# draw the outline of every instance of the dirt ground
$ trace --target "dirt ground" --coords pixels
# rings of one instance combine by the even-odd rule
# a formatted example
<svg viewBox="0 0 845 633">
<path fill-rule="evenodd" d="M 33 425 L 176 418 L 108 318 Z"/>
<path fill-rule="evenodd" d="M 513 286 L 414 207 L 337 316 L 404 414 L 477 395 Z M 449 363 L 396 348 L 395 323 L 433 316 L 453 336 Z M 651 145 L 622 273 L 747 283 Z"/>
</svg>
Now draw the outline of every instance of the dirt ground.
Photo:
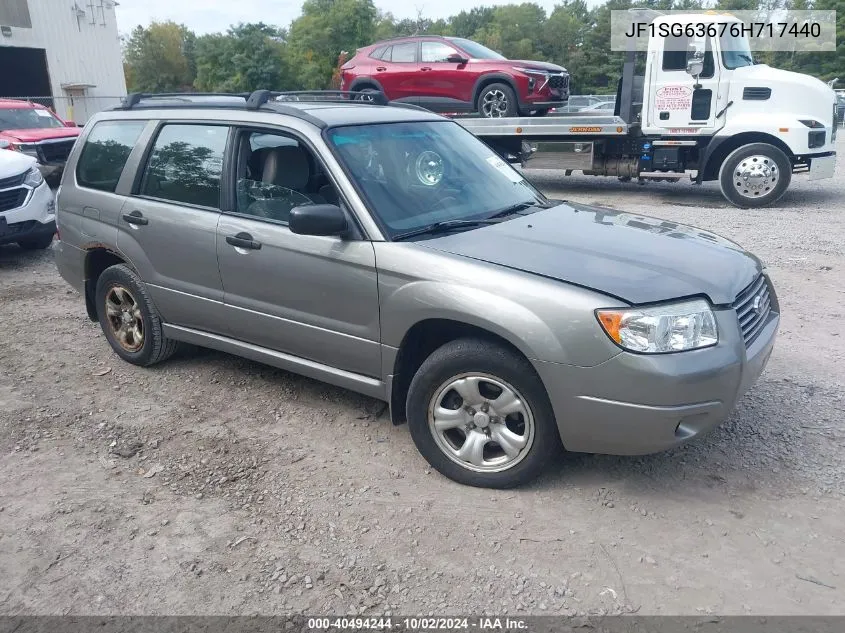
<svg viewBox="0 0 845 633">
<path fill-rule="evenodd" d="M 415 450 L 406 427 L 392 427 L 380 402 L 225 354 L 193 349 L 152 370 L 129 366 L 112 354 L 97 325 L 87 320 L 82 300 L 57 276 L 51 251 L 35 254 L 0 246 L 0 613 L 5 614 L 613 614 L 845 614 L 845 335 L 845 162 L 841 158 L 836 179 L 811 184 L 801 175 L 777 207 L 747 212 L 726 205 L 714 185 L 620 183 L 614 180 L 528 171 L 546 193 L 694 224 L 734 239 L 768 263 L 784 310 L 780 337 L 767 370 L 727 423 L 708 436 L 674 451 L 639 458 L 569 455 L 532 486 L 506 493 L 462 487 L 431 471 Z"/>
</svg>

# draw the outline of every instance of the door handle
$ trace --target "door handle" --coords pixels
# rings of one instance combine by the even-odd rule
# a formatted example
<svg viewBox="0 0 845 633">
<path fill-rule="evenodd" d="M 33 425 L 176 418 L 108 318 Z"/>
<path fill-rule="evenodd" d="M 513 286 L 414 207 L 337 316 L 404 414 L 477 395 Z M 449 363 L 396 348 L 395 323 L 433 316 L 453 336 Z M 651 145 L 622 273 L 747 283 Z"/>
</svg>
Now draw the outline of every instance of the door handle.
<svg viewBox="0 0 845 633">
<path fill-rule="evenodd" d="M 386 67 L 380 66 L 375 69 L 379 72 L 381 72 L 386 71 Z"/>
<path fill-rule="evenodd" d="M 124 214 L 122 215 L 122 219 L 129 224 L 139 226 L 148 225 L 149 220 L 143 217 L 142 212 L 135 210 L 130 213 Z"/>
<path fill-rule="evenodd" d="M 234 236 L 227 236 L 225 241 L 229 244 L 237 248 L 256 250 L 261 249 L 262 244 L 259 242 L 254 240 L 250 234 L 242 231 Z"/>
<path fill-rule="evenodd" d="M 430 67 L 423 67 L 419 69 L 422 71 L 430 71 L 433 69 Z"/>
</svg>

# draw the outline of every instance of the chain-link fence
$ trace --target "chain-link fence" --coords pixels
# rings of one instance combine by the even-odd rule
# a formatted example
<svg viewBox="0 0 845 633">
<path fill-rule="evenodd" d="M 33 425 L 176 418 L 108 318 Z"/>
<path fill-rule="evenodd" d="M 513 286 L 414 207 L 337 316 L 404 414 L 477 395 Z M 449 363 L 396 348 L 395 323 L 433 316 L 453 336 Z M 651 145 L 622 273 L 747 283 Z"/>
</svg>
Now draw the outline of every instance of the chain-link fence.
<svg viewBox="0 0 845 633">
<path fill-rule="evenodd" d="M 13 96 L 1 98 L 8 99 L 13 99 L 37 103 L 50 109 L 64 120 L 72 121 L 82 125 L 96 113 L 120 104 L 123 97 L 117 96 L 61 96 L 57 97 L 47 96 Z"/>
</svg>

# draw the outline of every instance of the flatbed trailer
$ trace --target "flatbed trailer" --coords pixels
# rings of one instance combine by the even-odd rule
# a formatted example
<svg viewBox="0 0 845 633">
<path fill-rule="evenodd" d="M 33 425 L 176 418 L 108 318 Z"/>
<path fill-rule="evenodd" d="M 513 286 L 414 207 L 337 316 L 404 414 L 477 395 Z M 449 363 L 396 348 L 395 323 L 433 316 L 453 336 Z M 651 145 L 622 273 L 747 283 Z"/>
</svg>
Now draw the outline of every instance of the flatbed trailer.
<svg viewBox="0 0 845 633">
<path fill-rule="evenodd" d="M 785 194 L 793 173 L 808 172 L 810 180 L 832 178 L 835 170 L 836 96 L 832 88 L 814 77 L 788 72 L 752 62 L 747 38 L 691 37 L 682 42 L 659 37 L 650 37 L 641 75 L 636 74 L 637 51 L 628 50 L 618 86 L 615 114 L 590 116 L 576 113 L 540 117 L 484 118 L 461 116 L 454 119 L 509 161 L 527 166 L 644 181 L 648 179 L 679 180 L 687 176 L 695 183 L 717 180 L 725 198 L 737 207 L 763 207 L 774 203 Z M 646 13 L 653 22 L 688 25 L 709 21 L 717 23 L 740 21 L 731 15 L 713 12 L 666 16 L 650 10 Z"/>
</svg>

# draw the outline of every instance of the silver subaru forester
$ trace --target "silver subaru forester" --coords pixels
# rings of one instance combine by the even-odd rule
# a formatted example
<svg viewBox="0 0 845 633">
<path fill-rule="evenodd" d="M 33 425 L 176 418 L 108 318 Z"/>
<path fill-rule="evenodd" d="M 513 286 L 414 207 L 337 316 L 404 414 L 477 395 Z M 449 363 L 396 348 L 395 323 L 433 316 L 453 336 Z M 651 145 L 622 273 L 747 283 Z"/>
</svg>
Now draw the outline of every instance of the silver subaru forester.
<svg viewBox="0 0 845 633">
<path fill-rule="evenodd" d="M 501 489 L 531 480 L 561 450 L 638 455 L 674 447 L 717 426 L 762 373 L 772 350 L 779 322 L 779 301 L 760 261 L 737 245 L 709 232 L 651 218 L 546 198 L 512 166 L 457 123 L 419 109 L 316 95 L 295 97 L 260 91 L 248 96 L 129 96 L 120 107 L 96 115 L 86 126 L 67 163 L 58 198 L 57 264 L 63 277 L 83 294 L 90 319 L 98 320 L 113 350 L 127 362 L 146 367 L 170 357 L 180 341 L 221 350 L 338 385 L 388 402 L 393 423 L 408 422 L 415 445 L 434 468 L 460 483 Z"/>
</svg>

